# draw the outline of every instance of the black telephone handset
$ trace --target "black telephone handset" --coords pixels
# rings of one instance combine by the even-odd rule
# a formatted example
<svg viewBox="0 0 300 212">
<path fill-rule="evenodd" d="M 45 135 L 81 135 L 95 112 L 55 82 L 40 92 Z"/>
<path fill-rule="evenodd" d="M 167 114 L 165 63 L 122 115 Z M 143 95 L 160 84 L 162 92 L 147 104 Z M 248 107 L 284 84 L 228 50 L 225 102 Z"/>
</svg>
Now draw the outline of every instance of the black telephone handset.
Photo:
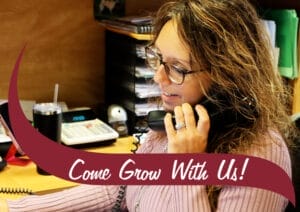
<svg viewBox="0 0 300 212">
<path fill-rule="evenodd" d="M 248 118 L 235 110 L 229 102 L 230 101 L 225 95 L 219 94 L 215 94 L 218 101 L 218 105 L 214 103 L 205 97 L 199 104 L 203 105 L 206 109 L 210 117 L 210 135 L 214 134 L 216 131 L 219 132 L 224 131 L 229 128 L 238 127 L 248 127 L 253 124 L 253 120 Z M 149 128 L 155 131 L 160 131 L 165 129 L 164 124 L 164 118 L 167 111 L 157 110 L 155 111 L 149 111 L 147 119 Z M 245 111 L 252 111 L 252 113 L 256 114 L 254 101 L 253 101 L 246 97 L 236 97 L 241 99 L 245 102 L 244 107 L 247 107 Z M 195 116 L 198 121 L 198 116 L 195 111 Z M 175 127 L 175 117 L 172 118 Z"/>
</svg>

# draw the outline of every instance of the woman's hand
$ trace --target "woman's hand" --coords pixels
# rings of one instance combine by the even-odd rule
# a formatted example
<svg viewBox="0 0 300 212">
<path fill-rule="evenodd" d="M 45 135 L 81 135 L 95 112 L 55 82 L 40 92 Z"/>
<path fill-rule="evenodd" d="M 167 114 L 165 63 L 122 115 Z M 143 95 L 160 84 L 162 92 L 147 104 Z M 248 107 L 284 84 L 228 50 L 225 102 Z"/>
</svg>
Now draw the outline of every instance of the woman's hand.
<svg viewBox="0 0 300 212">
<path fill-rule="evenodd" d="M 185 103 L 181 106 L 176 106 L 174 109 L 176 123 L 177 129 L 173 126 L 171 114 L 169 113 L 165 116 L 164 121 L 168 139 L 168 153 L 202 153 L 206 151 L 209 130 L 210 126 L 210 122 L 208 114 L 205 108 L 200 105 L 196 105 L 195 109 L 200 119 L 196 122 L 193 109 L 189 103 Z"/>
</svg>

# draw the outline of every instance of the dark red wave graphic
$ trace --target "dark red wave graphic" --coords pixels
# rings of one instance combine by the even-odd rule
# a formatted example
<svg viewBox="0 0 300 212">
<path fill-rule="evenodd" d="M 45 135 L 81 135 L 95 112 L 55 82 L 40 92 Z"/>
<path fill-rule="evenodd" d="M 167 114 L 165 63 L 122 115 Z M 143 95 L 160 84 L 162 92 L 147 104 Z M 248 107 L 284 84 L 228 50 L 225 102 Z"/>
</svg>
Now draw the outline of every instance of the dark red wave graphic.
<svg viewBox="0 0 300 212">
<path fill-rule="evenodd" d="M 25 46 L 21 51 L 14 67 L 10 81 L 8 106 L 11 123 L 16 139 L 25 153 L 36 163 L 42 168 L 48 172 L 59 177 L 79 183 L 92 184 L 115 184 L 119 185 L 123 184 L 168 185 L 175 184 L 188 185 L 207 184 L 226 185 L 247 186 L 261 188 L 276 192 L 286 197 L 295 205 L 295 195 L 293 186 L 290 177 L 279 166 L 264 159 L 242 155 L 218 154 L 107 154 L 93 153 L 67 147 L 52 141 L 41 134 L 28 122 L 20 106 L 18 95 L 17 77 L 21 60 L 25 50 Z"/>
</svg>

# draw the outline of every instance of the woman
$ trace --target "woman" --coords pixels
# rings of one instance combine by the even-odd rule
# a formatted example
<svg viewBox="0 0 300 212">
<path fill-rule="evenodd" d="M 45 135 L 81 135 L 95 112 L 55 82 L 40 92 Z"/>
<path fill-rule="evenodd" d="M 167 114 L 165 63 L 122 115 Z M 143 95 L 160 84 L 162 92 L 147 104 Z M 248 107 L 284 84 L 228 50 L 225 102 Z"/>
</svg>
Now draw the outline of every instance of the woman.
<svg viewBox="0 0 300 212">
<path fill-rule="evenodd" d="M 176 122 L 175 127 L 172 121 L 170 112 L 164 117 L 166 131 L 149 131 L 146 142 L 139 148 L 139 153 L 201 153 L 205 152 L 224 153 L 237 153 L 260 157 L 271 161 L 282 167 L 291 177 L 291 163 L 288 150 L 289 140 L 293 134 L 286 106 L 290 99 L 275 69 L 267 36 L 253 7 L 246 0 L 180 0 L 164 4 L 157 13 L 155 24 L 154 38 L 152 42 L 146 49 L 147 60 L 150 66 L 155 69 L 154 81 L 158 84 L 161 90 L 161 102 L 166 111 L 174 111 Z M 7 206 L 12 211 L 104 211 L 118 210 L 143 211 L 283 211 L 288 203 L 286 198 L 276 193 L 267 190 L 249 187 L 229 186 L 207 186 L 203 185 L 195 186 L 158 186 L 127 186 L 124 194 L 124 187 L 112 186 L 91 186 L 83 185 L 75 188 L 41 197 L 30 196 L 19 200 L 7 201 Z M 221 124 L 211 118 L 203 105 L 199 104 L 203 99 L 207 99 L 221 108 L 228 107 L 231 112 L 233 122 L 225 122 Z M 199 119 L 195 119 L 193 109 L 195 109 Z"/>
</svg>

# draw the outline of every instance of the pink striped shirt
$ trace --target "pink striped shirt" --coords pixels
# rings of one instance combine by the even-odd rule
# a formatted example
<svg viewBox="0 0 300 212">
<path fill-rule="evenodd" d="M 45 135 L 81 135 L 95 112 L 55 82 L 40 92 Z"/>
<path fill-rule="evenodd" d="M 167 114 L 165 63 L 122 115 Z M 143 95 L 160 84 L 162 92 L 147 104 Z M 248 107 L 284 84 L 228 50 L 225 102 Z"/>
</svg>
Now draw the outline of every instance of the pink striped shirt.
<svg viewBox="0 0 300 212">
<path fill-rule="evenodd" d="M 17 200 L 8 200 L 7 205 L 10 212 L 43 211 L 111 211 L 116 201 L 119 191 L 119 186 L 108 186 L 80 185 L 80 186 L 60 192 L 42 196 L 30 196 Z M 203 185 L 195 186 L 181 186 L 177 185 L 171 186 L 144 186 L 138 185 L 136 186 L 127 186 L 125 201 L 123 205 L 124 210 L 148 212 L 159 211 L 165 212 L 170 211 L 174 212 L 193 211 L 211 212 L 208 200 L 207 194 Z M 276 193 L 262 189 L 248 187 L 228 186 L 224 186 L 220 192 L 217 211 L 230 211 L 269 212 L 284 211 L 288 202 L 286 198 Z M 244 153 L 248 155 L 260 157 L 271 161 L 282 167 L 291 177 L 291 164 L 288 150 L 282 138 L 274 133 L 270 133 L 271 136 L 267 136 L 259 141 L 259 144 L 254 144 Z M 154 139 L 151 135 L 140 148 L 139 152 L 144 153 L 159 153 L 164 152 L 167 142 L 165 139 L 160 140 Z"/>
</svg>

